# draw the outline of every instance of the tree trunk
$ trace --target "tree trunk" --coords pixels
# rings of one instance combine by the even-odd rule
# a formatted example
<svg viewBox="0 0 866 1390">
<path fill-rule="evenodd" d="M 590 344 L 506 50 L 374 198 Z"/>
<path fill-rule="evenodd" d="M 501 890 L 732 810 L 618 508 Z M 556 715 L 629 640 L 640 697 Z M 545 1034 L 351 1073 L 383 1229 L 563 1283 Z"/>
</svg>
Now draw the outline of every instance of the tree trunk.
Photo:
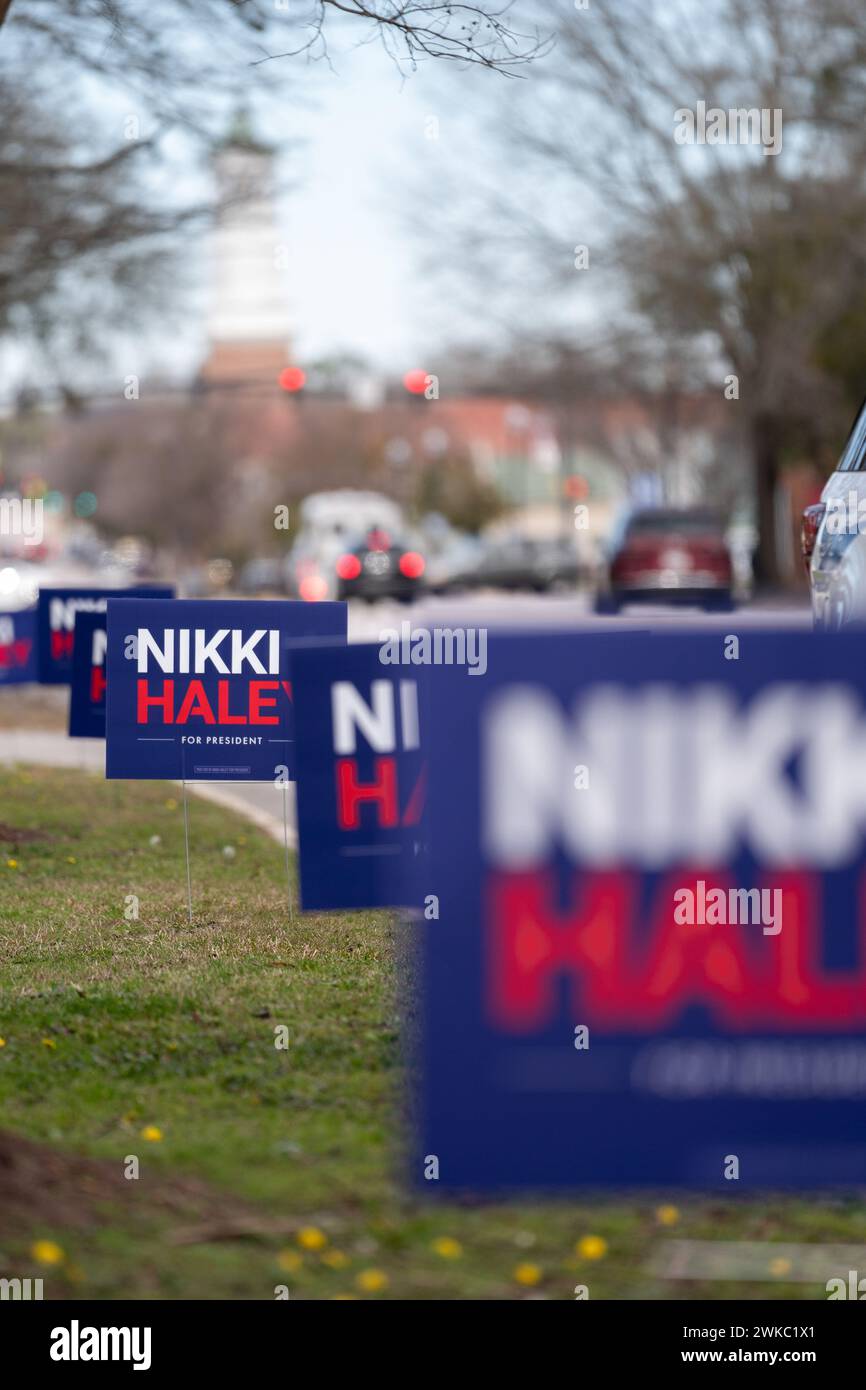
<svg viewBox="0 0 866 1390">
<path fill-rule="evenodd" d="M 757 511 L 758 541 L 754 559 L 754 577 L 758 588 L 776 588 L 782 583 L 778 554 L 776 498 L 779 473 L 780 437 L 778 420 L 773 415 L 761 414 L 754 419 L 752 431 L 753 456 Z"/>
</svg>

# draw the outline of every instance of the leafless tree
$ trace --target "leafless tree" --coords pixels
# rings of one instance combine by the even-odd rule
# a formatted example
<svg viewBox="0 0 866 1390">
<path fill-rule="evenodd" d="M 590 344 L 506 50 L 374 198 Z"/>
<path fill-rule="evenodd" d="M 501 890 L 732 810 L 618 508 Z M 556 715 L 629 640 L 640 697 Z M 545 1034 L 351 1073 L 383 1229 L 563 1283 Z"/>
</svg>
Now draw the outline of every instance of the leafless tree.
<svg viewBox="0 0 866 1390">
<path fill-rule="evenodd" d="M 421 0 L 304 0 L 285 5 L 263 0 L 0 0 L 0 330 L 39 343 L 48 369 L 63 380 L 62 363 L 116 324 L 164 307 L 170 296 L 159 291 L 177 280 L 177 263 L 170 258 L 182 232 L 214 208 L 205 190 L 187 191 L 181 180 L 156 177 L 166 160 L 164 135 L 179 130 L 187 140 L 187 168 L 225 129 L 227 108 L 266 90 L 292 90 L 293 59 L 329 59 L 329 40 L 379 38 L 398 63 L 413 68 L 425 59 L 457 61 L 511 74 L 544 47 L 533 31 L 519 32 L 508 24 L 509 4 L 425 3 Z M 94 83 L 112 103 L 96 107 L 90 99 Z M 134 136 L 123 127 L 146 112 Z"/>
<path fill-rule="evenodd" d="M 529 19 L 546 14 L 555 27 L 556 49 L 504 102 L 494 91 L 491 127 L 500 155 L 486 165 L 509 173 L 494 179 L 466 178 L 469 227 L 462 227 L 459 259 L 491 302 L 498 274 L 507 297 L 517 281 L 530 288 L 539 332 L 545 305 L 571 294 L 573 306 L 592 283 L 607 321 L 632 324 L 660 380 L 670 380 L 670 365 L 686 357 L 702 367 L 705 381 L 722 395 L 726 377 L 737 377 L 738 398 L 728 402 L 740 421 L 753 466 L 760 535 L 760 568 L 766 581 L 778 579 L 776 497 L 780 472 L 790 458 L 822 454 L 828 438 L 837 438 L 852 404 L 845 394 L 866 359 L 853 328 L 866 308 L 866 129 L 862 117 L 866 69 L 866 12 L 860 0 L 717 0 L 628 0 L 551 10 L 528 0 L 520 12 Z M 780 148 L 775 154 L 726 134 L 720 144 L 679 141 L 678 128 L 689 136 L 684 111 L 697 116 L 701 101 L 707 110 L 780 112 Z M 590 274 L 576 275 L 572 254 L 575 243 L 586 243 Z M 843 341 L 856 356 L 838 361 Z M 479 188 L 486 191 L 486 212 L 479 212 Z"/>
</svg>

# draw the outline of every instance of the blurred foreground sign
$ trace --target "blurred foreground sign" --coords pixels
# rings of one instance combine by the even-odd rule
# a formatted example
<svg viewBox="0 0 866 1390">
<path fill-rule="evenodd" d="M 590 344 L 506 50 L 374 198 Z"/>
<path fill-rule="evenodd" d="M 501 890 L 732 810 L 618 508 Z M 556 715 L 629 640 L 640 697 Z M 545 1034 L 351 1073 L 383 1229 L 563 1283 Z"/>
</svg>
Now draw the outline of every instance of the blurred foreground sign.
<svg viewBox="0 0 866 1390">
<path fill-rule="evenodd" d="M 191 780 L 283 781 L 295 778 L 295 748 L 288 647 L 292 642 L 316 637 L 346 641 L 346 604 L 290 601 L 180 600 L 169 603 L 150 600 L 126 600 L 109 603 L 107 661 L 107 777 L 112 778 L 181 778 Z"/>
<path fill-rule="evenodd" d="M 105 613 L 108 599 L 135 596 L 171 599 L 175 590 L 168 586 L 139 586 L 126 589 L 112 589 L 83 587 L 67 588 L 39 588 L 37 609 L 39 668 L 39 681 L 43 684 L 71 684 L 76 619 L 80 612 Z"/>
<path fill-rule="evenodd" d="M 0 613 L 0 686 L 37 681 L 36 622 L 36 613 L 34 609 Z"/>
<path fill-rule="evenodd" d="M 291 656 L 298 744 L 298 821 L 301 897 L 304 910 L 404 905 L 410 902 L 413 861 L 422 853 L 421 822 L 425 796 L 426 773 L 420 745 L 417 669 L 381 664 L 379 645 L 352 645 L 344 648 L 298 649 Z"/>
<path fill-rule="evenodd" d="M 597 1185 L 718 1188 L 854 1186 L 866 1181 L 866 678 L 861 637 L 743 632 L 737 645 L 720 633 L 491 637 L 487 679 L 471 681 L 433 669 L 425 740 L 430 762 L 431 888 L 439 900 L 439 921 L 425 923 L 424 1105 L 415 1175 L 428 1189 L 562 1188 Z"/>
</svg>

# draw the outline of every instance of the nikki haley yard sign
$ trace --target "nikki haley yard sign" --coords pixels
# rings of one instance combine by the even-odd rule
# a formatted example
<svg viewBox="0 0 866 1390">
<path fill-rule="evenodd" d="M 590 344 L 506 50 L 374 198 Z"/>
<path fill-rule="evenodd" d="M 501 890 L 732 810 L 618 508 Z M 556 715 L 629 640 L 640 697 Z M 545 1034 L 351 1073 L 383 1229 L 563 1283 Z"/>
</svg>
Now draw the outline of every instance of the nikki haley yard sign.
<svg viewBox="0 0 866 1390">
<path fill-rule="evenodd" d="M 126 589 L 84 588 L 40 588 L 37 605 L 39 681 L 44 684 L 67 684 L 71 683 L 76 620 L 79 612 L 92 612 L 105 613 L 108 599 L 135 596 L 171 599 L 175 590 L 168 586 L 140 586 Z"/>
<path fill-rule="evenodd" d="M 406 905 L 412 897 L 411 871 L 425 852 L 422 823 L 427 771 L 421 745 L 416 669 L 381 664 L 381 645 L 354 644 L 343 648 L 296 649 L 291 657 L 298 744 L 298 822 L 301 900 L 304 910 Z"/>
<path fill-rule="evenodd" d="M 76 618 L 69 711 L 69 737 L 105 738 L 106 680 L 105 672 L 107 637 L 107 618 L 104 612 L 79 612 Z"/>
<path fill-rule="evenodd" d="M 37 681 L 36 620 L 35 609 L 0 612 L 0 686 Z"/>
<path fill-rule="evenodd" d="M 430 763 L 431 890 L 438 895 L 439 918 L 425 926 L 424 1117 L 414 1172 L 427 1189 L 579 1188 L 585 1185 L 721 1188 L 858 1186 L 866 1180 L 866 677 L 859 637 L 744 632 L 735 648 L 722 633 L 491 638 L 489 676 L 464 683 L 433 669 L 425 737 Z"/>
<path fill-rule="evenodd" d="M 111 778 L 182 778 L 192 780 L 274 781 L 278 777 L 294 779 L 296 758 L 289 660 L 290 643 L 315 638 L 346 641 L 346 606 L 340 603 L 309 604 L 291 601 L 176 601 L 170 604 L 144 600 L 109 603 L 107 662 L 107 776 Z"/>
</svg>

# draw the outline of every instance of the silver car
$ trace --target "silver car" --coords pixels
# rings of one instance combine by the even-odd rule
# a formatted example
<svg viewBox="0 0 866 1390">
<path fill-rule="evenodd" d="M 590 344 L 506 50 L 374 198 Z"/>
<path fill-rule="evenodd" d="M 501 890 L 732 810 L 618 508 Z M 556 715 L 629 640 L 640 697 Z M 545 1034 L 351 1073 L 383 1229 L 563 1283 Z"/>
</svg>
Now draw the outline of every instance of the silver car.
<svg viewBox="0 0 866 1390">
<path fill-rule="evenodd" d="M 802 526 L 802 544 L 804 557 L 809 566 L 814 623 L 818 627 L 834 630 L 847 626 L 866 622 L 866 406 L 864 402 L 836 468 L 823 489 L 820 501 L 804 510 Z"/>
</svg>

